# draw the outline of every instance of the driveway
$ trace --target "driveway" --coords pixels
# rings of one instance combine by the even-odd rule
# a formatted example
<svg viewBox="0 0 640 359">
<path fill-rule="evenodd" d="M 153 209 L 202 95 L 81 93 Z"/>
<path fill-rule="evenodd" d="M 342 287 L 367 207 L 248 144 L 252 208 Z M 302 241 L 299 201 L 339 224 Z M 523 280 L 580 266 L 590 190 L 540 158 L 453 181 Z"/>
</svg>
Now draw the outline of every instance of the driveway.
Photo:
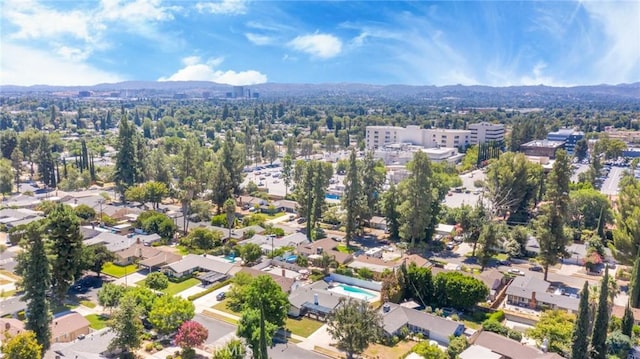
<svg viewBox="0 0 640 359">
<path fill-rule="evenodd" d="M 146 275 L 139 272 L 135 272 L 124 277 L 119 278 L 114 281 L 114 284 L 124 284 L 128 286 L 135 286 L 135 282 L 136 283 L 145 279 Z"/>
<path fill-rule="evenodd" d="M 207 339 L 205 343 L 209 345 L 216 344 L 224 344 L 227 340 L 222 343 L 216 343 L 221 339 L 227 337 L 231 339 L 229 335 L 235 333 L 236 329 L 234 325 L 205 316 L 201 314 L 196 314 L 193 320 L 201 324 L 208 329 L 209 334 Z"/>
</svg>

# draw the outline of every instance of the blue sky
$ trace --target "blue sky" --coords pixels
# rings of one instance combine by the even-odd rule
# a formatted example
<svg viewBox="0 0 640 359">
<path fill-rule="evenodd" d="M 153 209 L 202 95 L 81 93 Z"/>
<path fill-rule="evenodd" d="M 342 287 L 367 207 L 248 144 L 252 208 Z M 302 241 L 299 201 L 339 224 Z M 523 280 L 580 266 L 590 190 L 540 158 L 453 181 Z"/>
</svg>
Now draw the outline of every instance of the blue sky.
<svg viewBox="0 0 640 359">
<path fill-rule="evenodd" d="M 0 6 L 0 84 L 19 84 L 85 85 L 126 80 L 202 80 L 245 85 L 267 82 L 288 83 L 332 83 L 345 82 L 424 85 L 477 84 L 499 86 L 543 84 L 557 86 L 640 82 L 640 1 L 440 1 L 265 1 L 223 0 L 219 1 L 107 0 L 76 1 L 4 0 Z"/>
</svg>

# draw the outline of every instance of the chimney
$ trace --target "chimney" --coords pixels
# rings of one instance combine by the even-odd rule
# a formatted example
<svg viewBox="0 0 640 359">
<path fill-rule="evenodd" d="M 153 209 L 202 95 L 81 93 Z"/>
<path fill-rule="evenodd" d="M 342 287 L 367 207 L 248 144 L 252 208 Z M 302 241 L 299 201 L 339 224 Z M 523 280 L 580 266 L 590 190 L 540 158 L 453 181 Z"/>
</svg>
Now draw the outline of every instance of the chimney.
<svg viewBox="0 0 640 359">
<path fill-rule="evenodd" d="M 530 308 L 535 309 L 537 306 L 536 296 L 536 292 L 532 292 L 531 297 L 530 304 Z"/>
<path fill-rule="evenodd" d="M 9 331 L 11 328 L 11 324 L 8 322 L 6 322 L 5 325 L 5 330 Z"/>
<path fill-rule="evenodd" d="M 383 306 L 383 313 L 388 313 L 390 310 L 390 305 L 387 303 L 386 302 Z"/>
<path fill-rule="evenodd" d="M 282 268 L 282 276 L 285 277 L 286 277 L 285 272 L 285 268 Z"/>
<path fill-rule="evenodd" d="M 317 305 L 319 304 L 318 295 L 317 293 L 314 293 L 314 304 Z"/>
</svg>

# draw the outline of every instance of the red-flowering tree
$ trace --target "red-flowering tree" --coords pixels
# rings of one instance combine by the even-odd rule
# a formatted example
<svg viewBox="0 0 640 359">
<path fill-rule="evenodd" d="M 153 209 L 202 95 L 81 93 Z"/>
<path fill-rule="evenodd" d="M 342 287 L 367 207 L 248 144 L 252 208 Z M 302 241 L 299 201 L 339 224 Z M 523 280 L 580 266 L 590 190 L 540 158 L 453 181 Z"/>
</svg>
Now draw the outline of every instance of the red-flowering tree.
<svg viewBox="0 0 640 359">
<path fill-rule="evenodd" d="M 208 330 L 204 326 L 199 323 L 195 321 L 190 320 L 184 322 L 180 327 L 176 336 L 175 340 L 176 344 L 183 349 L 183 357 L 189 357 L 189 354 L 193 354 L 193 348 L 202 344 L 207 339 L 208 335 Z"/>
</svg>

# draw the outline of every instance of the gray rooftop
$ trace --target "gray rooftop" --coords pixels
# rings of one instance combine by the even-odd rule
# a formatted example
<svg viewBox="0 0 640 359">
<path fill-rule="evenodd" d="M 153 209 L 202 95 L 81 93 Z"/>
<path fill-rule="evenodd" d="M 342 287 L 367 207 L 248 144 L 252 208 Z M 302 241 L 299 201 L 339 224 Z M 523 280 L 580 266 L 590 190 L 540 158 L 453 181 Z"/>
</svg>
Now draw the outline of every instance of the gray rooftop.
<svg viewBox="0 0 640 359">
<path fill-rule="evenodd" d="M 227 274 L 234 266 L 234 264 L 215 259 L 202 255 L 189 254 L 182 259 L 182 260 L 169 264 L 164 267 L 169 269 L 177 273 L 181 273 L 197 268 L 207 271 L 214 271 L 223 274 Z"/>
<path fill-rule="evenodd" d="M 83 339 L 78 339 L 70 343 L 58 343 L 52 344 L 51 349 L 46 352 L 44 358 L 47 359 L 53 359 L 58 357 L 62 358 L 83 359 L 101 359 L 106 357 L 103 353 L 107 352 L 108 345 L 115 335 L 109 327 L 96 331 L 88 335 Z"/>
<path fill-rule="evenodd" d="M 437 333 L 441 336 L 448 337 L 454 334 L 461 326 L 464 327 L 462 323 L 417 310 L 403 307 L 394 303 L 386 302 L 380 310 L 383 320 L 383 327 L 385 331 L 390 334 L 395 332 L 406 325 L 410 325 L 429 330 L 430 333 Z M 386 305 L 390 308 L 386 313 L 384 309 Z"/>
</svg>

